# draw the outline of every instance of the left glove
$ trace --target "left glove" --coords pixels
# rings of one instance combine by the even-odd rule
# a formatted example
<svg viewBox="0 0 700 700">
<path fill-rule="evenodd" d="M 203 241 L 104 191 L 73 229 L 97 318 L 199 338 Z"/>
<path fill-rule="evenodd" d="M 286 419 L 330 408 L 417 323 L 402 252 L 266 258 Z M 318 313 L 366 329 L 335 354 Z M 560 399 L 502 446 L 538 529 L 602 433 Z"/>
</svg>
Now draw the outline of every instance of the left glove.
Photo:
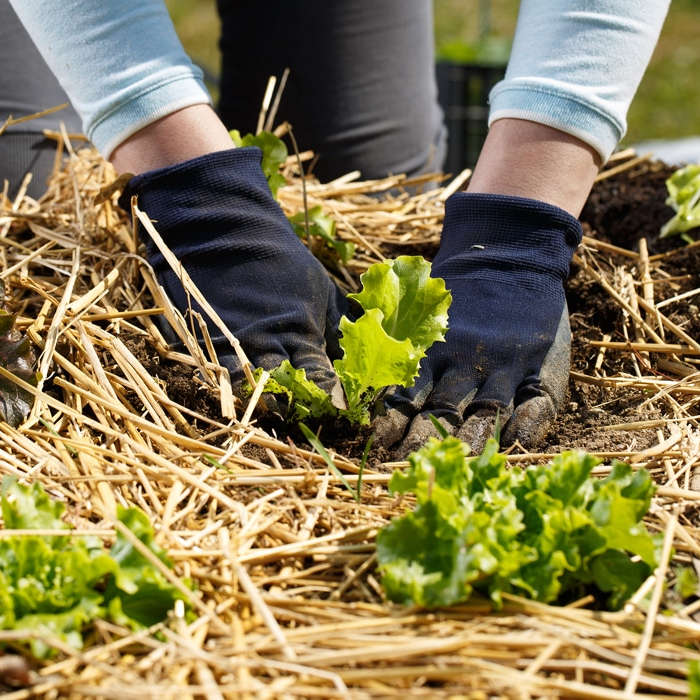
<svg viewBox="0 0 700 700">
<path fill-rule="evenodd" d="M 321 265 L 301 242 L 271 193 L 261 167 L 261 150 L 250 147 L 217 152 L 133 177 L 120 198 L 120 206 L 129 212 L 131 195 L 137 195 L 139 206 L 151 219 L 165 242 L 185 268 L 196 285 L 240 343 L 253 365 L 272 369 L 288 358 L 296 369 L 305 369 L 309 378 L 334 396 L 338 396 L 340 388 L 326 350 L 328 340 L 331 355 L 337 352 L 336 328 L 343 311 L 344 298 Z M 149 262 L 172 301 L 183 314 L 187 314 L 188 300 L 180 281 L 147 234 L 142 232 Z M 234 387 L 243 381 L 242 369 L 229 343 L 204 314 L 220 362 L 230 370 Z M 201 312 L 194 300 L 191 307 Z"/>
<path fill-rule="evenodd" d="M 431 413 L 449 431 L 470 444 L 473 452 L 479 452 L 499 420 L 504 444 L 518 440 L 528 448 L 544 439 L 565 399 L 570 363 L 570 331 L 564 289 L 570 261 L 583 233 L 577 219 L 561 209 L 536 200 L 487 194 L 458 193 L 447 199 L 441 245 L 432 267 L 432 276 L 444 278 L 453 296 L 445 342 L 433 345 L 421 363 L 420 374 L 414 387 L 391 394 L 385 401 L 387 413 L 375 422 L 378 443 L 387 446 L 400 442 L 399 457 L 416 449 L 437 432 L 430 418 Z"/>
</svg>

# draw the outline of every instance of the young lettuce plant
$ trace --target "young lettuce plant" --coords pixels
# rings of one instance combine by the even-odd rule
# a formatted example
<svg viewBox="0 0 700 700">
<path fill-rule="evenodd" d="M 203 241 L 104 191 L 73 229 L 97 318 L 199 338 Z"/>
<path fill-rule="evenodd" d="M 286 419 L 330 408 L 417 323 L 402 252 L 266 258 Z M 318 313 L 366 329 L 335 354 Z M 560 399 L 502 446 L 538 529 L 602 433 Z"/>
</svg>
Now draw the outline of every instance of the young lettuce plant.
<svg viewBox="0 0 700 700">
<path fill-rule="evenodd" d="M 685 232 L 700 226 L 700 164 L 692 164 L 677 170 L 671 177 L 667 179 L 666 184 L 669 195 L 665 202 L 677 212 L 661 229 L 660 234 L 661 238 L 679 234 L 688 243 L 692 243 L 694 239 Z"/>
<path fill-rule="evenodd" d="M 608 606 L 617 610 L 657 567 L 660 536 L 652 536 L 642 522 L 655 488 L 646 470 L 633 471 L 628 465 L 615 461 L 606 479 L 591 478 L 591 470 L 600 461 L 582 452 L 563 452 L 548 464 L 509 469 L 504 455 L 498 453 L 498 442 L 491 438 L 480 456 L 468 458 L 468 446 L 452 436 L 440 440 L 433 438 L 421 449 L 409 456 L 408 471 L 395 471 L 388 487 L 393 494 L 415 493 L 417 507 L 380 530 L 377 540 L 377 557 L 387 597 L 396 602 L 431 608 L 464 602 L 474 589 L 490 597 L 497 607 L 504 592 L 519 594 L 544 602 L 554 602 L 566 593 L 581 595 L 581 589 L 590 587 L 606 595 Z"/>
<path fill-rule="evenodd" d="M 51 499 L 38 482 L 26 487 L 12 477 L 4 477 L 0 491 L 0 505 L 4 527 L 10 530 L 66 530 L 66 535 L 31 535 L 11 536 L 0 539 L 0 629 L 32 631 L 38 635 L 28 643 L 35 658 L 48 658 L 53 650 L 42 638 L 57 637 L 77 650 L 82 648 L 87 630 L 96 619 L 107 619 L 135 630 L 143 629 L 165 619 L 177 600 L 185 598 L 145 556 L 119 531 L 111 548 L 107 550 L 97 536 L 72 536 L 69 526 L 62 518 L 65 505 Z M 167 556 L 154 540 L 154 531 L 145 513 L 137 508 L 119 508 L 117 514 L 119 520 L 165 565 L 171 566 Z"/>
<path fill-rule="evenodd" d="M 234 129 L 229 132 L 236 147 L 256 146 L 262 151 L 262 159 L 261 166 L 273 196 L 276 200 L 278 189 L 287 183 L 285 178 L 279 171 L 282 164 L 287 160 L 288 150 L 283 141 L 270 132 L 261 131 L 256 135 L 249 133 L 242 137 L 238 130 Z"/>
<path fill-rule="evenodd" d="M 332 218 L 324 214 L 321 206 L 317 205 L 308 210 L 308 214 L 302 211 L 290 217 L 289 220 L 294 230 L 300 238 L 305 239 L 312 244 L 314 238 L 323 243 L 324 252 L 330 253 L 331 262 L 336 262 L 333 257 L 346 265 L 354 255 L 356 248 L 355 243 L 339 240 L 336 235 L 336 223 Z M 314 245 L 310 245 L 315 255 Z"/>
<path fill-rule="evenodd" d="M 418 372 L 420 362 L 432 344 L 444 340 L 451 296 L 442 279 L 430 277 L 431 264 L 420 256 L 402 256 L 396 259 L 372 265 L 361 277 L 362 291 L 348 296 L 359 303 L 364 312 L 355 322 L 343 315 L 340 322 L 342 357 L 334 362 L 334 367 L 345 393 L 347 409 L 337 409 L 327 394 L 307 378 L 304 370 L 295 369 L 288 360 L 272 371 L 265 390 L 269 392 L 287 395 L 291 419 L 300 421 L 308 417 L 343 416 L 353 423 L 367 426 L 371 420 L 371 410 L 384 390 L 391 386 L 412 387 Z"/>
</svg>

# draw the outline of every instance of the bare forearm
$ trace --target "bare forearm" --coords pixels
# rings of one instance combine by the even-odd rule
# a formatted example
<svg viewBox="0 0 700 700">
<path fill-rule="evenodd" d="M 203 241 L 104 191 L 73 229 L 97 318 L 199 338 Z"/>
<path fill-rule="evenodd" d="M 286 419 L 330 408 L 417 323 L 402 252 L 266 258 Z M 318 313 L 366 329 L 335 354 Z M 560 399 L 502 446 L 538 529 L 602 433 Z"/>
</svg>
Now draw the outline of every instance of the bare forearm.
<svg viewBox="0 0 700 700">
<path fill-rule="evenodd" d="M 553 204 L 578 217 L 587 198 L 600 165 L 600 157 L 593 148 L 577 138 L 556 129 L 534 122 L 509 118 L 495 121 L 491 127 L 468 187 L 468 192 L 474 192 L 511 195 L 535 199 Z"/>
<path fill-rule="evenodd" d="M 232 148 L 233 144 L 227 130 L 209 105 L 202 104 L 187 107 L 166 116 L 148 125 L 128 138 L 114 150 L 110 158 L 118 172 L 127 172 L 138 174 L 151 170 L 172 165 L 213 152 Z"/>
</svg>

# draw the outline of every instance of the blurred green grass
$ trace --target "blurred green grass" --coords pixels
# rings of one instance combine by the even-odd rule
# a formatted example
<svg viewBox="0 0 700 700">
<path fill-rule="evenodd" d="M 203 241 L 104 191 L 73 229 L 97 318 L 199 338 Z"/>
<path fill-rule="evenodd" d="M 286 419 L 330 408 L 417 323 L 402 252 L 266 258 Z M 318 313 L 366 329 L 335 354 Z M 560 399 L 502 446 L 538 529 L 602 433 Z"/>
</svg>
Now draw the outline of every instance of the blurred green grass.
<svg viewBox="0 0 700 700">
<path fill-rule="evenodd" d="M 632 143 L 648 139 L 665 138 L 669 139 L 700 135 L 700 40 L 700 0 L 673 0 L 663 32 L 649 67 L 630 110 L 628 131 L 624 143 Z M 459 40 L 473 43 L 487 27 L 494 37 L 509 39 L 512 35 L 517 17 L 518 0 L 434 0 L 436 42 L 438 46 Z M 215 0 L 166 0 L 178 32 L 187 50 L 196 61 L 213 74 L 219 74 L 219 59 L 218 46 L 219 26 Z"/>
</svg>

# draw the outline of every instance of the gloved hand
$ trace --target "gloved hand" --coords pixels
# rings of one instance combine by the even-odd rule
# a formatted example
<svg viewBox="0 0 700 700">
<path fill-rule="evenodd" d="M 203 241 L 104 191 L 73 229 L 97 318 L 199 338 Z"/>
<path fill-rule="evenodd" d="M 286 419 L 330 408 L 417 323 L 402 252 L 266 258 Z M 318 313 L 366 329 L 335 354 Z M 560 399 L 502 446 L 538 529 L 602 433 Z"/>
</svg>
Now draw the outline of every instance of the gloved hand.
<svg viewBox="0 0 700 700">
<path fill-rule="evenodd" d="M 253 365 L 271 369 L 288 358 L 294 367 L 305 369 L 309 378 L 337 397 L 340 389 L 326 350 L 327 339 L 331 354 L 337 353 L 336 331 L 344 299 L 321 265 L 301 242 L 272 195 L 260 166 L 261 151 L 250 147 L 217 152 L 176 165 L 138 175 L 130 180 L 119 200 L 120 206 L 129 212 L 131 195 L 138 195 L 138 205 L 151 219 L 165 242 L 183 265 L 199 289 L 240 343 Z M 178 309 L 186 315 L 188 302 L 181 283 L 146 232 L 142 232 L 147 251 L 147 257 L 159 280 Z M 242 369 L 229 343 L 204 314 L 220 362 L 229 369 L 234 387 L 243 381 Z M 192 308 L 202 312 L 193 299 Z"/>
<path fill-rule="evenodd" d="M 434 415 L 447 430 L 470 444 L 473 453 L 478 453 L 494 430 L 497 415 L 505 445 L 517 440 L 529 448 L 544 438 L 565 398 L 570 362 L 570 331 L 563 285 L 569 270 L 570 260 L 583 234 L 576 218 L 551 204 L 517 197 L 485 194 L 458 193 L 447 199 L 441 245 L 433 264 L 432 276 L 444 278 L 453 295 L 446 342 L 433 345 L 421 363 L 420 375 L 414 387 L 398 391 L 384 401 L 388 412 L 375 423 L 378 443 L 388 446 L 401 441 L 397 453 L 402 456 L 421 446 L 431 435 L 438 435 L 428 415 Z"/>
</svg>

